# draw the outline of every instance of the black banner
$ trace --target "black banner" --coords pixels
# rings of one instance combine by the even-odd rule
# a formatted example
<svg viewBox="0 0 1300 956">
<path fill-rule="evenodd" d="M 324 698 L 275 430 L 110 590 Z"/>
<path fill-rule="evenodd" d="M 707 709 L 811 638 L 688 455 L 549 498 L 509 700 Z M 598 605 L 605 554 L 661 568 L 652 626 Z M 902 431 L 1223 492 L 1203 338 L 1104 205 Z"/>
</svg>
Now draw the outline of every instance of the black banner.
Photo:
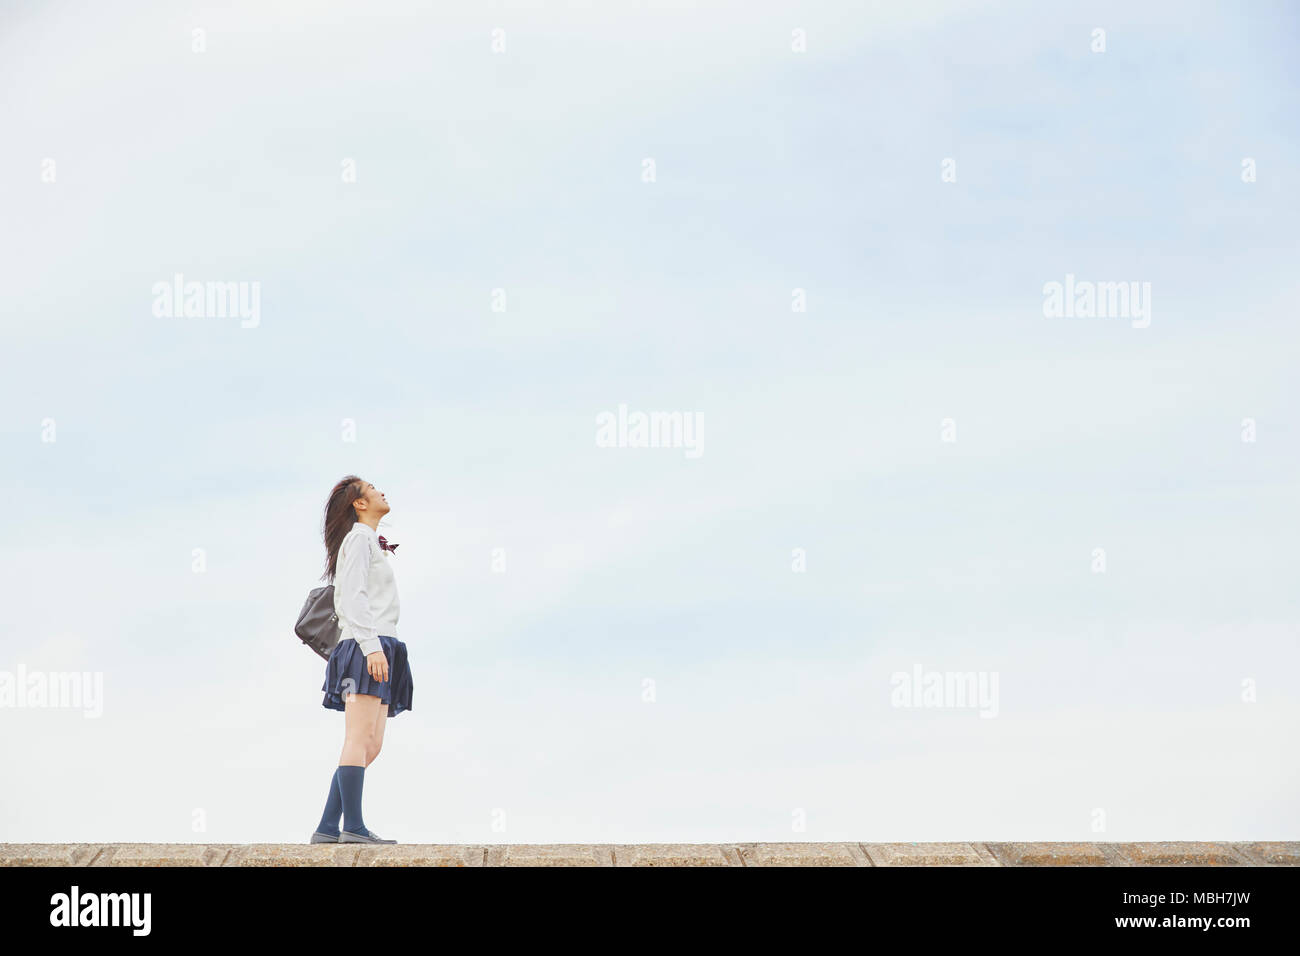
<svg viewBox="0 0 1300 956">
<path fill-rule="evenodd" d="M 1128 939 L 1138 945 L 1184 945 L 1198 941 L 1221 947 L 1294 936 L 1299 867 L 1206 867 L 681 867 L 671 874 L 654 867 L 476 867 L 478 874 L 450 868 L 359 867 L 0 868 L 0 902 L 6 943 L 75 937 L 77 943 L 213 942 L 292 943 L 377 939 L 376 933 L 398 932 L 412 945 L 439 944 L 456 928 L 487 933 L 489 945 L 511 937 L 564 938 L 599 949 L 643 936 L 651 945 L 674 946 L 700 941 L 699 930 L 716 926 L 729 944 L 751 936 L 770 943 L 773 933 L 794 933 L 808 942 L 842 932 L 859 941 L 910 939 L 917 945 L 994 939 L 1033 941 Z"/>
</svg>

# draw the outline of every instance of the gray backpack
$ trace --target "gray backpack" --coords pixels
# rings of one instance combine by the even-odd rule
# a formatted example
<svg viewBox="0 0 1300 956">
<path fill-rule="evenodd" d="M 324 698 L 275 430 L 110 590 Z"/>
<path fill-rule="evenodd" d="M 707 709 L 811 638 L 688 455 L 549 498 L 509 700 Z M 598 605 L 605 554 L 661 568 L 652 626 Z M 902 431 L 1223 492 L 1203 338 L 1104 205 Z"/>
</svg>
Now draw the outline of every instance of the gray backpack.
<svg viewBox="0 0 1300 956">
<path fill-rule="evenodd" d="M 330 584 L 311 590 L 300 612 L 295 628 L 295 632 L 302 642 L 313 649 L 321 657 L 328 660 L 340 637 L 341 629 L 334 607 L 334 586 Z"/>
</svg>

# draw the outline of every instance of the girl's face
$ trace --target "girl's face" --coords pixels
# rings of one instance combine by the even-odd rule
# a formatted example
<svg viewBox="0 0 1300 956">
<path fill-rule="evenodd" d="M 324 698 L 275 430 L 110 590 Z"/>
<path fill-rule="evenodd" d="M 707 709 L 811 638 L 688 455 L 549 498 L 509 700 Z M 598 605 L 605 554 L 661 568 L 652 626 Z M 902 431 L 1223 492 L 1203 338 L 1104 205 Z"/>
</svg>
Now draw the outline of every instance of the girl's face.
<svg viewBox="0 0 1300 956">
<path fill-rule="evenodd" d="M 384 495 L 370 483 L 364 483 L 362 496 L 356 500 L 355 507 L 358 519 L 364 514 L 374 514 L 381 516 L 388 513 L 391 509 Z"/>
</svg>

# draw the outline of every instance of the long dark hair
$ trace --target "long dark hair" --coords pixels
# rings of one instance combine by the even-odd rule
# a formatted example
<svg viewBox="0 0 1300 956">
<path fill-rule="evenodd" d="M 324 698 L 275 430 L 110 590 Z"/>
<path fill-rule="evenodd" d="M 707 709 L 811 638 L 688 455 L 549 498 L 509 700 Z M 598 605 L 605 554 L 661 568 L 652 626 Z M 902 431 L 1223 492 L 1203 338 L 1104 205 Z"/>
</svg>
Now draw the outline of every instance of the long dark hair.
<svg viewBox="0 0 1300 956">
<path fill-rule="evenodd" d="M 327 555 L 325 572 L 321 577 L 332 582 L 335 577 L 337 558 L 342 542 L 357 520 L 357 513 L 352 503 L 362 497 L 364 482 L 358 476 L 350 475 L 339 480 L 331 491 L 324 510 L 323 535 Z"/>
</svg>

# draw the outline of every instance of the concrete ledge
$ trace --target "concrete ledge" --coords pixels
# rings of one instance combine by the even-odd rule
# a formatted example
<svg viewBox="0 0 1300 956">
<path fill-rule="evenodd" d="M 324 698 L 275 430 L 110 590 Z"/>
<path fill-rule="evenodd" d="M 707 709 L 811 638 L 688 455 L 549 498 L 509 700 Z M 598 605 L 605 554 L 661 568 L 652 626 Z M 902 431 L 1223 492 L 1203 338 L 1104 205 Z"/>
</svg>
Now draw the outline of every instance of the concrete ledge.
<svg viewBox="0 0 1300 956">
<path fill-rule="evenodd" d="M 474 845 L 398 844 L 378 846 L 350 844 L 151 844 L 129 843 L 83 844 L 0 843 L 0 866 L 70 866 L 119 867 L 198 866 L 202 867 L 403 866 L 473 867 L 490 866 L 732 866 L 1207 866 L 1300 866 L 1300 841 L 1257 842 L 1173 842 L 1121 843 L 1077 842 L 820 843 L 814 842 L 718 844 L 596 844 Z"/>
</svg>

